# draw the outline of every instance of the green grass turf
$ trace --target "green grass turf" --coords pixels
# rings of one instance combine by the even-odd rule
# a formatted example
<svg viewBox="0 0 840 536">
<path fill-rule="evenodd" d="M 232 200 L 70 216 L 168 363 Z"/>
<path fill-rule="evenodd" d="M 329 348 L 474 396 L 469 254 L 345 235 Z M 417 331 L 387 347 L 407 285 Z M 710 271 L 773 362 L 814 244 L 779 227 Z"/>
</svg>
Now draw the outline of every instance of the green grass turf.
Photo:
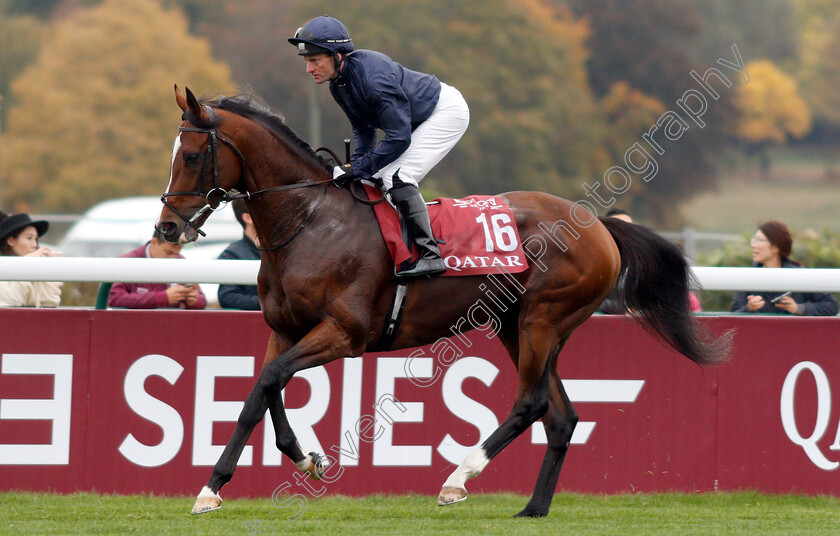
<svg viewBox="0 0 840 536">
<path fill-rule="evenodd" d="M 376 496 L 363 498 L 329 497 L 310 501 L 304 514 L 294 522 L 284 518 L 292 512 L 274 507 L 269 498 L 252 500 L 240 499 L 226 501 L 221 510 L 197 516 L 189 515 L 194 499 L 141 496 L 120 496 L 88 494 L 61 495 L 24 493 L 0 493 L 0 535 L 118 535 L 122 534 L 163 535 L 222 534 L 226 536 L 271 536 L 285 534 L 352 535 L 479 534 L 512 536 L 523 534 L 628 535 L 679 535 L 698 534 L 745 535 L 838 534 L 840 530 L 840 499 L 827 497 L 779 496 L 744 492 L 739 493 L 594 496 L 562 493 L 555 496 L 549 517 L 539 519 L 512 519 L 527 501 L 525 497 L 507 494 L 476 494 L 463 503 L 439 508 L 431 496 Z"/>
</svg>

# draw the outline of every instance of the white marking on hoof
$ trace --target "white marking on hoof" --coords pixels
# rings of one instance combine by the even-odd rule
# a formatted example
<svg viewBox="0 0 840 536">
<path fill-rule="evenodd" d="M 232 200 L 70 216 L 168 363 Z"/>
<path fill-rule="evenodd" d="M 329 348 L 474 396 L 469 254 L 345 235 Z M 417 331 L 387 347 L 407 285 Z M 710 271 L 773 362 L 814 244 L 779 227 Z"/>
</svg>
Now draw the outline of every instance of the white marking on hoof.
<svg viewBox="0 0 840 536">
<path fill-rule="evenodd" d="M 444 506 L 467 500 L 467 489 L 447 486 L 443 486 L 439 495 L 437 504 L 440 506 Z"/>
<path fill-rule="evenodd" d="M 295 464 L 299 470 L 308 474 L 312 479 L 317 481 L 321 480 L 321 477 L 329 464 L 329 460 L 322 456 L 318 453 L 313 451 L 303 451 L 306 457 L 300 462 Z"/>
<path fill-rule="evenodd" d="M 222 500 L 219 494 L 215 493 L 208 487 L 204 486 L 197 498 L 191 513 L 193 515 L 205 513 L 220 509 L 221 507 Z"/>
</svg>

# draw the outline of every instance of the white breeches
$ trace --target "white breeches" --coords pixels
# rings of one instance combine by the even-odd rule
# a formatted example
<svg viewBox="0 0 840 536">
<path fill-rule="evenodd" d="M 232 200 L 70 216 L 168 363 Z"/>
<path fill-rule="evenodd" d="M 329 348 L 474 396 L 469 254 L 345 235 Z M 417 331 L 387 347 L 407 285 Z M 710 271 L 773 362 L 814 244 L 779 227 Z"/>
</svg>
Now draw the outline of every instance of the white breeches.
<svg viewBox="0 0 840 536">
<path fill-rule="evenodd" d="M 441 83 L 441 91 L 438 102 L 431 116 L 418 126 L 412 133 L 410 146 L 400 157 L 373 175 L 383 181 L 385 190 L 392 188 L 394 173 L 398 171 L 398 175 L 401 181 L 417 185 L 426 175 L 458 142 L 466 130 L 469 123 L 469 108 L 461 93 L 454 87 Z"/>
</svg>

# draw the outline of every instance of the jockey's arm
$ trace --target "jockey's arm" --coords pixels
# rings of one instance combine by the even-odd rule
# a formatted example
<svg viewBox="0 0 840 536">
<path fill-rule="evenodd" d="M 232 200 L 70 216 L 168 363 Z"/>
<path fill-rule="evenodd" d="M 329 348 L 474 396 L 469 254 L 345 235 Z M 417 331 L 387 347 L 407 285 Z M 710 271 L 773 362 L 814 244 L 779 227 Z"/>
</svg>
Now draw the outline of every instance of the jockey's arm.
<svg viewBox="0 0 840 536">
<path fill-rule="evenodd" d="M 376 146 L 356 157 L 360 152 L 358 146 L 354 152 L 353 169 L 360 176 L 371 177 L 380 169 L 386 166 L 395 160 L 407 150 L 411 141 L 411 113 L 409 100 L 398 85 L 381 80 L 370 81 L 376 94 L 375 110 L 380 129 L 384 131 L 384 136 Z"/>
</svg>

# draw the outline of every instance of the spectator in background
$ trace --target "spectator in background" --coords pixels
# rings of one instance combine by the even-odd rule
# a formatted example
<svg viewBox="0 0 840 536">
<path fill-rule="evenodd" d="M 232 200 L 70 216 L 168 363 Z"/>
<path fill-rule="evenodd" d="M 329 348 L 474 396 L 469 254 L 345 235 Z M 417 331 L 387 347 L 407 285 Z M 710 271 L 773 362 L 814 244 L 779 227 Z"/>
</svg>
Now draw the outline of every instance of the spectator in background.
<svg viewBox="0 0 840 536">
<path fill-rule="evenodd" d="M 633 219 L 627 212 L 622 209 L 613 207 L 608 210 L 605 217 L 612 217 L 629 223 L 633 223 Z"/>
<path fill-rule="evenodd" d="M 243 228 L 243 238 L 230 244 L 227 249 L 220 254 L 219 259 L 250 260 L 260 260 L 261 256 L 256 231 L 244 200 L 236 199 L 232 203 L 235 216 Z M 260 310 L 258 290 L 256 285 L 220 285 L 218 292 L 219 305 L 223 308 L 227 308 L 247 310 Z"/>
<path fill-rule="evenodd" d="M 615 285 L 607 297 L 598 308 L 597 312 L 608 314 L 625 314 L 628 312 L 624 306 L 621 297 L 623 284 L 623 280 L 620 278 Z M 606 217 L 619 219 L 628 223 L 633 223 L 632 217 L 625 211 L 619 208 L 614 207 L 607 210 Z M 689 292 L 688 295 L 690 310 L 694 312 L 700 312 L 702 309 L 699 300 L 693 293 Z"/>
<path fill-rule="evenodd" d="M 832 316 L 838 314 L 838 303 L 832 294 L 826 293 L 780 292 L 735 292 L 731 308 L 732 312 L 796 314 L 806 316 Z M 793 239 L 786 225 L 778 221 L 771 220 L 761 224 L 750 242 L 752 250 L 753 267 L 784 268 L 801 268 L 801 264 L 789 257 L 792 250 Z"/>
<path fill-rule="evenodd" d="M 135 283 L 114 283 L 111 289 L 108 303 L 109 307 L 117 307 L 138 309 L 171 308 L 202 309 L 207 305 L 207 301 L 197 284 Z M 160 234 L 156 231 L 149 242 L 119 257 L 132 258 L 184 258 L 180 255 L 181 245 L 166 242 Z"/>
<path fill-rule="evenodd" d="M 0 255 L 7 256 L 46 257 L 60 256 L 59 252 L 53 251 L 47 247 L 40 247 L 38 240 L 48 231 L 49 223 L 43 220 L 33 221 L 29 215 L 24 213 L 12 215 L 0 211 Z M 0 281 L 0 306 L 56 307 L 60 304 L 62 282 Z"/>
</svg>

